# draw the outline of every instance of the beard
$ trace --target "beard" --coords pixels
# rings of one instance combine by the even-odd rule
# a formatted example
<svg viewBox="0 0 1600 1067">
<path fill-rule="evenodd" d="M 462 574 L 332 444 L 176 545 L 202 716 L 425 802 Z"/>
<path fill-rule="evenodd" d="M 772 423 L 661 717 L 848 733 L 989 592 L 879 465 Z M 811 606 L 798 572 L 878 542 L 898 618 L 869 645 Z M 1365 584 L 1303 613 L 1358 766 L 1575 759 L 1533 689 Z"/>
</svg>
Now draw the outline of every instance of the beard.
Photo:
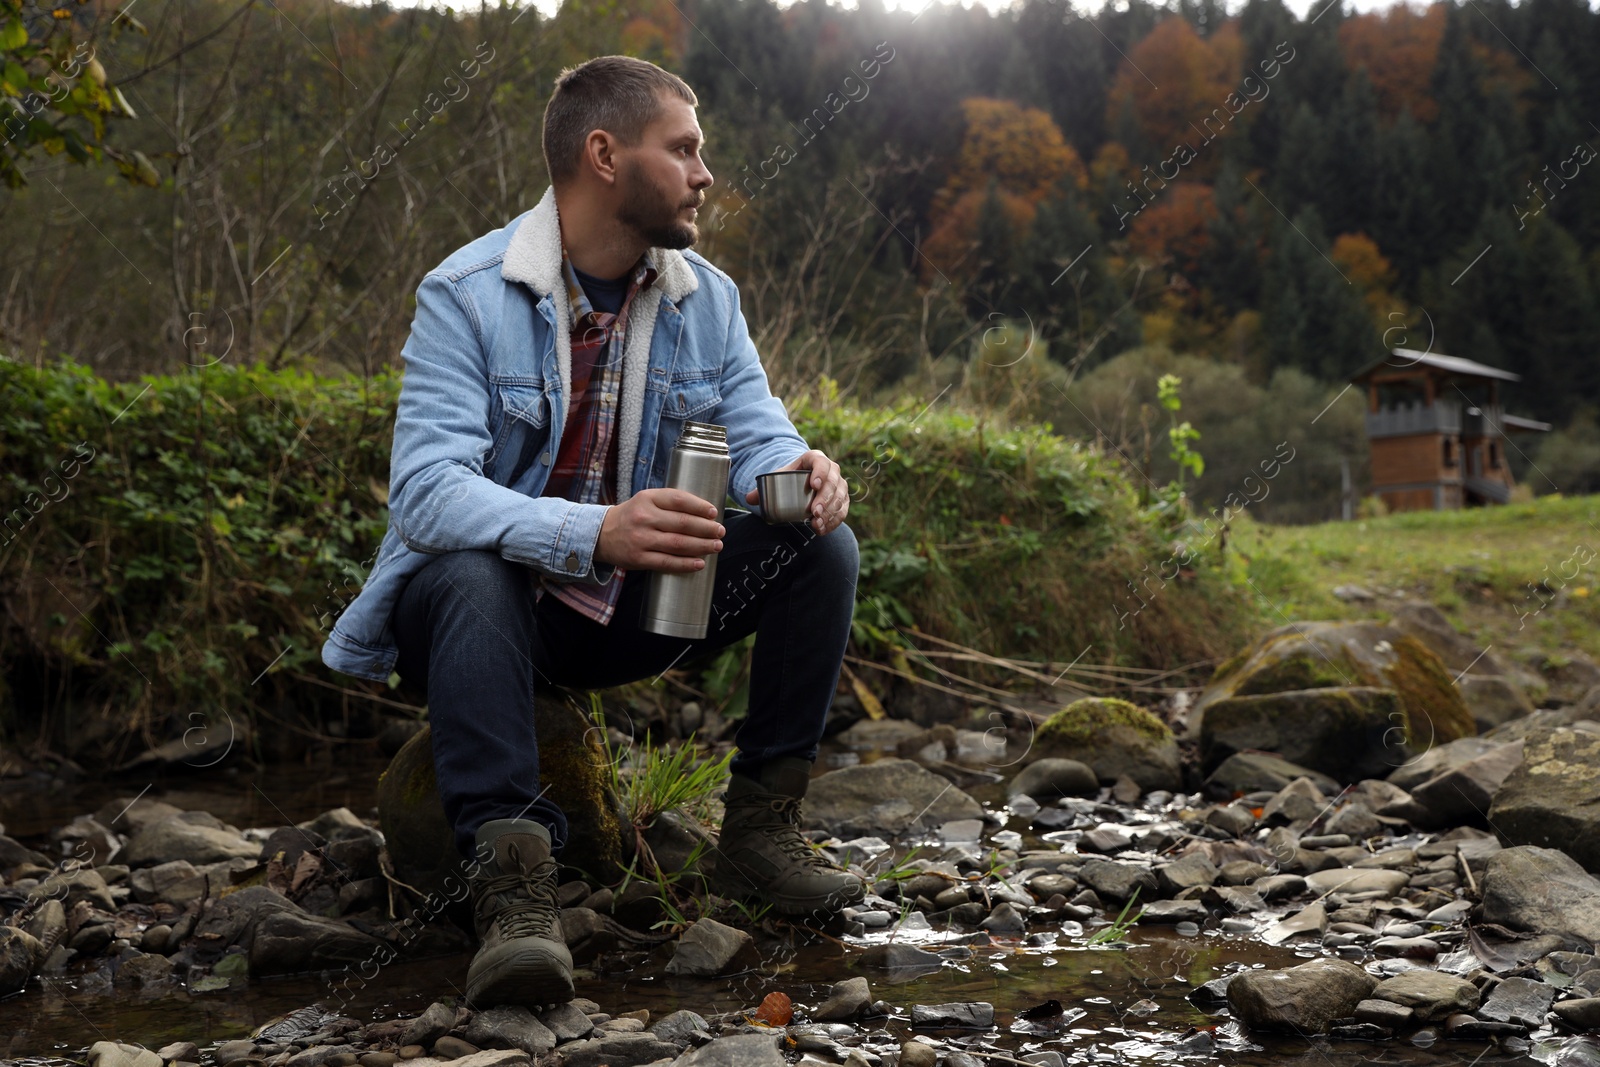
<svg viewBox="0 0 1600 1067">
<path fill-rule="evenodd" d="M 617 215 L 618 221 L 632 230 L 650 246 L 679 250 L 690 247 L 695 243 L 699 235 L 696 225 L 683 219 L 682 211 L 686 204 L 677 201 L 649 183 L 638 167 L 624 164 L 623 172 L 625 184 L 623 201 Z"/>
</svg>

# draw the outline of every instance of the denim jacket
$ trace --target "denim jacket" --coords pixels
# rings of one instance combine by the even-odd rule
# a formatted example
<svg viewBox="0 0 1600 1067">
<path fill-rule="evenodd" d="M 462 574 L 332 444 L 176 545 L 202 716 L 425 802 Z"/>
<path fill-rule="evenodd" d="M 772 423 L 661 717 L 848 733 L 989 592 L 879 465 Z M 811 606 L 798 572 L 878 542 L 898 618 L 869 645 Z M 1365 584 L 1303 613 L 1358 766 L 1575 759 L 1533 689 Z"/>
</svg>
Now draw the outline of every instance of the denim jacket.
<svg viewBox="0 0 1600 1067">
<path fill-rule="evenodd" d="M 470 549 L 490 550 L 558 580 L 604 583 L 615 569 L 592 558 L 606 506 L 542 496 L 570 404 L 570 311 L 561 270 L 562 245 L 553 185 L 534 208 L 454 252 L 420 282 L 398 402 L 391 459 L 388 529 L 360 594 L 338 616 L 321 650 L 322 662 L 337 671 L 374 680 L 388 680 L 398 655 L 390 617 L 407 581 L 437 554 Z M 770 387 L 740 308 L 739 290 L 728 276 L 692 250 L 650 249 L 645 253 L 659 276 L 635 298 L 625 339 L 617 448 L 617 501 L 627 500 L 636 490 L 664 486 L 668 458 L 687 419 L 725 425 L 731 456 L 729 493 L 741 503 L 761 473 L 784 466 L 809 448 Z"/>
</svg>

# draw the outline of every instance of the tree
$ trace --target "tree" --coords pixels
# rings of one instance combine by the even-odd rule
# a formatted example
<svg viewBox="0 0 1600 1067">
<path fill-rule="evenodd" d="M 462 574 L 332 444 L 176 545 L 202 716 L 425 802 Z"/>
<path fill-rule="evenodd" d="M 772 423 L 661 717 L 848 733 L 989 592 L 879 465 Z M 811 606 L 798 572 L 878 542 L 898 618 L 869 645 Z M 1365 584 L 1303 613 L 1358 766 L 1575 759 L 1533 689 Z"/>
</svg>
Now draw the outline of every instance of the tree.
<svg viewBox="0 0 1600 1067">
<path fill-rule="evenodd" d="M 1274 227 L 1263 295 L 1263 326 L 1273 364 L 1295 366 L 1330 382 L 1344 379 L 1383 351 L 1381 336 L 1371 321 L 1358 289 L 1327 257 L 1328 245 L 1320 217 L 1313 207 L 1297 213 L 1292 225 L 1281 222 Z"/>
<path fill-rule="evenodd" d="M 1186 19 L 1176 15 L 1163 21 L 1132 49 L 1116 76 L 1108 98 L 1108 121 L 1113 121 L 1121 109 L 1130 106 L 1143 134 L 1165 158 L 1182 141 L 1196 150 L 1205 140 L 1233 135 L 1236 130 L 1235 115 L 1225 102 L 1236 91 L 1240 74 L 1241 41 L 1236 24 L 1230 23 L 1218 29 L 1210 39 L 1202 39 Z M 1203 153 L 1194 165 L 1196 175 L 1207 176 L 1214 173 L 1216 153 Z"/>
</svg>

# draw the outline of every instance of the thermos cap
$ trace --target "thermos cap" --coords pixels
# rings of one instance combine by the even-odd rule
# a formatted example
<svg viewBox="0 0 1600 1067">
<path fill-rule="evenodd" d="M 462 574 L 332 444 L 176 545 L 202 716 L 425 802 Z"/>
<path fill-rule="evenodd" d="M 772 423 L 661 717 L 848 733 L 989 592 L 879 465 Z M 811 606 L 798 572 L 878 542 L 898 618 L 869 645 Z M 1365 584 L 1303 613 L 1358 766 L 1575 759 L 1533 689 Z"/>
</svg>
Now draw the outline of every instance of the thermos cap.
<svg viewBox="0 0 1600 1067">
<path fill-rule="evenodd" d="M 701 451 L 724 455 L 728 454 L 726 427 L 716 424 L 691 421 L 687 421 L 675 447 L 697 451 Z"/>
</svg>

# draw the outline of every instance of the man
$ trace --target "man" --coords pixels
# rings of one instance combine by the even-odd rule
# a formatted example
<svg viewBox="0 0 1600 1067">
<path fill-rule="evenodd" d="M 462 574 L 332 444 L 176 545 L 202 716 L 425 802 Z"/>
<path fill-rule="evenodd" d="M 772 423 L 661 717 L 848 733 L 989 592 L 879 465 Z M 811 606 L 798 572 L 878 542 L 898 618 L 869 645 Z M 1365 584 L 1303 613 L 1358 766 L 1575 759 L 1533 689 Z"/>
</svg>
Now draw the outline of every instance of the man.
<svg viewBox="0 0 1600 1067">
<path fill-rule="evenodd" d="M 696 209 L 713 179 L 702 158 L 695 94 L 679 78 L 646 61 L 606 55 L 561 73 L 544 115 L 543 149 L 552 184 L 536 207 L 451 254 L 420 283 L 397 414 L 389 491 L 390 525 L 362 593 L 337 621 L 321 654 L 329 667 L 364 678 L 387 679 L 393 670 L 426 691 L 440 796 L 461 855 L 483 860 L 470 882 L 480 947 L 469 970 L 467 996 L 476 1007 L 571 1000 L 572 978 L 554 895 L 566 816 L 540 789 L 532 704 L 548 684 L 595 688 L 660 674 L 680 660 L 755 633 L 748 717 L 740 727 L 711 885 L 717 894 L 768 901 L 783 914 L 832 913 L 865 895 L 860 879 L 819 857 L 798 833 L 800 807 L 848 639 L 858 561 L 840 466 L 802 440 L 769 387 L 729 277 L 693 251 Z M 718 510 L 692 493 L 664 488 L 669 453 L 688 419 L 725 425 L 731 454 L 730 492 L 754 506 L 758 473 L 809 468 L 815 493 L 809 523 L 770 525 L 751 512 Z M 638 623 L 651 573 L 699 571 L 712 553 L 719 559 L 708 636 L 694 642 L 643 631 Z"/>
</svg>

